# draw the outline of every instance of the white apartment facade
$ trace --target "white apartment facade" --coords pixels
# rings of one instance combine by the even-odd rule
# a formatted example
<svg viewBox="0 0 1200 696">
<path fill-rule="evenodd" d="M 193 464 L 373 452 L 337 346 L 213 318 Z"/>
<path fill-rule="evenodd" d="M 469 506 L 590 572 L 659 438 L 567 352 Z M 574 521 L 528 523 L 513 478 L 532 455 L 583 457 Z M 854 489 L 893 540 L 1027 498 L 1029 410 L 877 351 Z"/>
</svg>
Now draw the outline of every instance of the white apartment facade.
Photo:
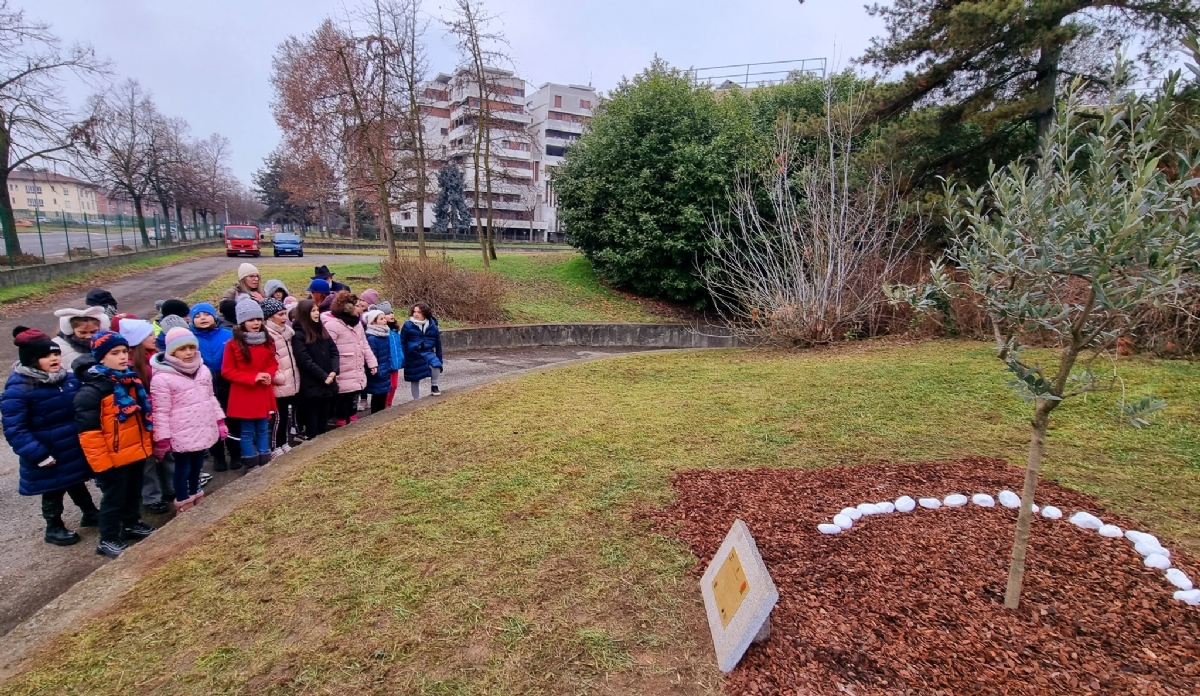
<svg viewBox="0 0 1200 696">
<path fill-rule="evenodd" d="M 32 215 L 35 210 L 47 215 L 55 217 L 62 215 L 69 219 L 82 219 L 85 214 L 92 218 L 101 212 L 103 196 L 99 195 L 94 186 L 82 180 L 41 169 L 22 167 L 12 171 L 8 178 L 8 194 L 14 210 L 23 210 Z"/>
<path fill-rule="evenodd" d="M 499 236 L 538 240 L 561 239 L 563 235 L 556 213 L 556 202 L 547 174 L 562 161 L 566 146 L 578 138 L 590 120 L 597 93 L 590 87 L 547 83 L 527 98 L 525 81 L 510 71 L 490 68 L 495 93 L 489 99 L 490 113 L 493 223 Z M 464 173 L 468 208 L 474 206 L 474 143 L 476 115 L 481 104 L 480 89 L 468 71 L 460 70 L 453 74 L 440 74 L 424 86 L 425 139 L 431 185 L 425 204 L 425 227 L 432 231 L 437 173 L 446 162 L 455 163 Z M 415 205 L 408 205 L 393 214 L 393 223 L 409 233 L 415 232 Z M 480 171 L 480 209 L 472 213 L 486 223 L 486 192 Z"/>
</svg>

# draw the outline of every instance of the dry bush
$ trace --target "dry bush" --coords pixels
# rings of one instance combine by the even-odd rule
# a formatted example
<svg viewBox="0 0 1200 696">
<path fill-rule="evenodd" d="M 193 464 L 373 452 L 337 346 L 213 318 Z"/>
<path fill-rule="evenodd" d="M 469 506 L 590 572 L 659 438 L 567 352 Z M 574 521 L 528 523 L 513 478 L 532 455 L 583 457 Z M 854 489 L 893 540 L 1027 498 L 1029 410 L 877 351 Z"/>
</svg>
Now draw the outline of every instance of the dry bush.
<svg viewBox="0 0 1200 696">
<path fill-rule="evenodd" d="M 455 268 L 451 260 L 445 257 L 432 257 L 424 260 L 411 256 L 401 256 L 394 260 L 386 260 L 381 263 L 381 285 L 384 295 L 400 314 L 403 307 L 422 301 L 428 303 L 437 317 L 472 323 L 500 322 L 505 319 L 501 306 L 505 290 L 503 280 L 495 274 Z"/>
<path fill-rule="evenodd" d="M 1158 354 L 1188 356 L 1200 353 L 1200 291 L 1193 289 L 1166 303 L 1160 307 L 1151 307 L 1137 314 L 1134 318 L 1135 325 L 1131 333 L 1136 345 L 1141 348 Z"/>
<path fill-rule="evenodd" d="M 43 258 L 36 255 L 25 253 L 21 253 L 10 263 L 8 255 L 0 255 L 0 266 L 24 266 L 41 265 L 45 263 Z"/>
</svg>

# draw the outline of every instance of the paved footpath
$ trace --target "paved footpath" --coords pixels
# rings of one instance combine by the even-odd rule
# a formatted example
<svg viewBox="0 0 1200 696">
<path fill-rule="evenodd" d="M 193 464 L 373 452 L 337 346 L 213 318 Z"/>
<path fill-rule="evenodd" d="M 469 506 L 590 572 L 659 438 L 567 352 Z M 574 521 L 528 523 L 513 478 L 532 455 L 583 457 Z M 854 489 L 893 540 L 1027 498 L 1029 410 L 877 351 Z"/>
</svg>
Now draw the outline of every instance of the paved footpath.
<svg viewBox="0 0 1200 696">
<path fill-rule="evenodd" d="M 1 636 L 107 561 L 94 553 L 97 537 L 96 529 L 79 530 L 83 540 L 74 546 L 62 548 L 46 544 L 42 539 L 44 524 L 40 514 L 40 498 L 18 496 L 18 462 L 8 444 L 0 442 L 0 619 Z M 575 347 L 549 347 L 486 351 L 473 351 L 447 355 L 447 370 L 441 382 L 448 389 L 469 387 L 493 376 L 543 365 L 606 354 L 628 352 L 624 349 L 587 349 Z M 133 276 L 107 285 L 124 310 L 148 317 L 155 299 L 185 296 L 241 261 L 222 258 L 194 261 Z M 55 325 L 52 308 L 0 320 L 5 336 L 11 335 L 11 327 L 22 323 L 46 330 Z M 305 263 L 337 265 L 362 259 L 348 256 L 306 256 Z M 217 474 L 206 490 L 215 493 L 222 485 L 242 475 L 240 471 Z M 64 519 L 70 529 L 78 529 L 79 511 L 67 500 Z M 7 353 L 0 354 L 3 366 L 16 357 L 11 341 L 0 340 Z M 277 262 L 296 263 L 293 259 L 262 258 L 255 264 L 265 267 Z M 156 526 L 168 522 L 171 514 L 144 518 Z M 406 384 L 401 384 L 396 403 L 404 403 L 408 398 Z M 60 301 L 54 306 L 82 306 L 82 295 L 77 305 Z M 92 484 L 93 497 L 98 503 L 100 495 Z"/>
</svg>

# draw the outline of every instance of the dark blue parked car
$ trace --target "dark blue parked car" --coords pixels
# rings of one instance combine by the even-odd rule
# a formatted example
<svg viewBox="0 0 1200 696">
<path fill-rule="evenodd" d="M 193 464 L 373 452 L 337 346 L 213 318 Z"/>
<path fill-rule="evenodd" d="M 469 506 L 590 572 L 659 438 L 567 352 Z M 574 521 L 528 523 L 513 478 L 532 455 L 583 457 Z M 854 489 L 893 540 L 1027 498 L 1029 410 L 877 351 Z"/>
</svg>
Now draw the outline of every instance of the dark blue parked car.
<svg viewBox="0 0 1200 696">
<path fill-rule="evenodd" d="M 275 257 L 286 255 L 295 255 L 300 257 L 304 257 L 303 242 L 299 235 L 292 233 L 275 233 L 273 244 Z"/>
</svg>

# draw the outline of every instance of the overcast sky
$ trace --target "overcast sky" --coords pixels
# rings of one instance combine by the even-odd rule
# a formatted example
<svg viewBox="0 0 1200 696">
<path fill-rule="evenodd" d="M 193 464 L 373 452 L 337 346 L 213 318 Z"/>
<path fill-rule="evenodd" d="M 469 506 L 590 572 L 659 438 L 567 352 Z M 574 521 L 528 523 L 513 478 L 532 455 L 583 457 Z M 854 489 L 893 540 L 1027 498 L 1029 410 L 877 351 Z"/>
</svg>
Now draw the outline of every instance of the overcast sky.
<svg viewBox="0 0 1200 696">
<path fill-rule="evenodd" d="M 165 115 L 186 117 L 197 137 L 219 132 L 230 138 L 233 147 L 232 168 L 245 184 L 280 139 L 269 106 L 272 96 L 269 78 L 274 48 L 287 37 L 312 31 L 325 16 L 342 16 L 360 0 L 40 0 L 12 0 L 30 18 L 48 22 L 63 39 L 86 41 L 113 61 L 116 78 L 134 77 L 150 92 Z M 843 67 L 862 53 L 872 36 L 881 32 L 881 22 L 867 15 L 860 0 L 702 0 L 484 0 L 486 9 L 500 17 L 497 27 L 507 35 L 518 72 L 535 86 L 547 82 L 591 84 L 604 91 L 644 68 L 656 53 L 679 68 L 824 57 Z M 432 71 L 449 71 L 459 61 L 453 43 L 435 20 L 429 31 Z M 446 0 L 426 0 L 425 10 L 434 16 L 443 14 Z M 87 93 L 82 87 L 72 90 L 72 101 L 80 104 Z"/>
</svg>

